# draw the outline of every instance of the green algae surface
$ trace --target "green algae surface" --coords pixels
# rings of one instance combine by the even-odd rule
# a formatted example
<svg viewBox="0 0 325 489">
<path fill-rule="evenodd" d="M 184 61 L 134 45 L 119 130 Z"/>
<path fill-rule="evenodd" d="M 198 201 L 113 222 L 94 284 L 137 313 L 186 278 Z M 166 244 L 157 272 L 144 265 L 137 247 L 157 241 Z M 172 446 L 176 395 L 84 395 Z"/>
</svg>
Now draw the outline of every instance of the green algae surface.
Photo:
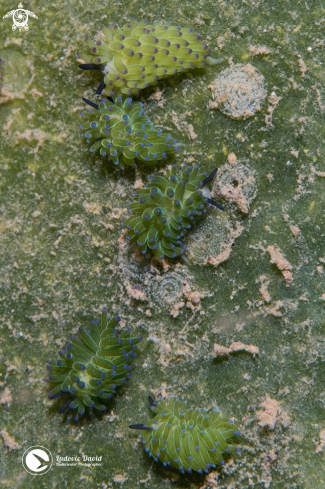
<svg viewBox="0 0 325 489">
<path fill-rule="evenodd" d="M 130 0 L 106 4 L 81 1 L 23 4 L 39 18 L 29 18 L 29 32 L 12 31 L 12 19 L 1 19 L 0 56 L 5 66 L 0 97 L 1 142 L 0 185 L 1 333 L 0 362 L 0 484 L 6 488 L 147 488 L 236 489 L 241 488 L 312 489 L 325 487 L 324 464 L 325 431 L 324 344 L 325 256 L 324 233 L 324 38 L 325 8 L 321 1 L 229 0 L 189 2 L 178 5 L 168 0 L 157 2 Z M 94 37 L 102 25 L 115 21 L 121 25 L 133 18 L 166 21 L 194 29 L 208 42 L 213 57 L 224 57 L 224 64 L 173 77 L 139 94 L 153 122 L 171 132 L 181 144 L 178 155 L 168 163 L 198 164 L 207 172 L 220 167 L 211 194 L 226 210 L 209 209 L 208 215 L 188 237 L 188 252 L 184 260 L 163 264 L 143 258 L 125 245 L 120 224 L 128 215 L 126 208 L 134 191 L 146 181 L 147 169 L 118 171 L 98 154 L 92 154 L 79 135 L 84 96 L 94 101 L 100 75 L 78 70 L 77 53 L 85 49 L 85 36 Z M 121 316 L 133 334 L 144 338 L 129 382 L 119 389 L 104 416 L 93 415 L 77 423 L 58 412 L 62 401 L 49 401 L 43 379 L 46 375 L 46 360 L 54 360 L 74 330 L 98 317 L 103 306 Z M 148 396 L 175 395 L 196 407 L 217 407 L 241 427 L 243 452 L 228 458 L 224 468 L 207 476 L 183 476 L 152 461 L 127 425 L 144 422 L 148 416 Z M 260 111 L 245 119 L 236 120 L 211 107 L 211 85 L 218 74 L 234 64 L 251 65 L 264 77 L 267 94 Z M 47 474 L 34 476 L 27 473 L 20 462 L 24 451 L 35 444 L 50 449 L 55 463 Z M 61 466 L 56 458 L 82 456 L 103 458 L 97 464 Z M 17 6 L 7 0 L 1 3 L 1 17 Z"/>
</svg>

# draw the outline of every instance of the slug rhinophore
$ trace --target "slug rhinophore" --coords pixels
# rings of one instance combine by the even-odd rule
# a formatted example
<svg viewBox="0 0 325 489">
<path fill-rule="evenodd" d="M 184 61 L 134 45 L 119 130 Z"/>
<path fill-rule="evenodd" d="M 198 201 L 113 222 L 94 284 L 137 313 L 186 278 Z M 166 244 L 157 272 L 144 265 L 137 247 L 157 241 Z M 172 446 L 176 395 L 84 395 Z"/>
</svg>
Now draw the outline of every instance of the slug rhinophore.
<svg viewBox="0 0 325 489">
<path fill-rule="evenodd" d="M 134 167 L 137 166 L 135 160 L 142 162 L 147 166 L 157 165 L 160 160 L 167 158 L 167 154 L 171 154 L 178 150 L 177 143 L 170 135 L 155 127 L 148 117 L 144 116 L 144 105 L 140 102 L 133 102 L 130 97 L 123 101 L 121 97 L 116 97 L 114 103 L 107 99 L 102 99 L 98 105 L 86 99 L 82 99 L 92 107 L 86 114 L 83 111 L 82 115 L 87 117 L 87 121 L 78 127 L 84 132 L 80 135 L 87 138 L 87 143 L 92 139 L 96 140 L 90 148 L 90 153 L 99 149 L 100 154 L 107 157 L 118 167 L 124 170 L 124 164 Z"/>
<path fill-rule="evenodd" d="M 188 409 L 172 397 L 167 403 L 163 400 L 156 403 L 149 395 L 149 401 L 151 409 L 156 416 L 144 424 L 130 425 L 131 429 L 143 430 L 143 434 L 139 436 L 147 452 L 156 462 L 161 461 L 164 466 L 172 466 L 184 473 L 190 473 L 194 470 L 201 474 L 208 473 L 211 468 L 215 468 L 219 464 L 224 465 L 223 454 L 226 453 L 240 451 L 240 449 L 232 445 L 227 441 L 235 435 L 241 434 L 231 420 L 227 420 L 221 413 L 215 410 L 210 411 L 205 409 Z"/>
<path fill-rule="evenodd" d="M 131 243 L 137 243 L 142 254 L 146 255 L 149 250 L 159 259 L 166 257 L 174 258 L 184 253 L 187 246 L 182 242 L 185 232 L 193 226 L 201 215 L 206 212 L 210 204 L 222 209 L 221 205 L 211 199 L 211 194 L 208 188 L 204 188 L 213 178 L 217 171 L 216 168 L 211 174 L 201 173 L 198 166 L 190 167 L 185 166 L 178 172 L 175 165 L 166 171 L 166 176 L 158 175 L 153 176 L 146 187 L 135 190 L 136 202 L 129 204 L 128 209 L 135 215 L 129 218 L 121 224 L 127 228 L 126 239 Z"/>
<path fill-rule="evenodd" d="M 163 24 L 155 22 L 151 25 L 144 21 L 138 22 L 132 21 L 121 28 L 114 22 L 107 28 L 103 26 L 98 40 L 91 41 L 87 36 L 86 40 L 90 49 L 90 54 L 78 53 L 79 58 L 87 62 L 78 66 L 83 70 L 99 70 L 103 73 L 104 77 L 97 90 L 97 95 L 102 92 L 111 97 L 121 94 L 126 95 L 138 95 L 140 90 L 149 86 L 157 84 L 158 80 L 176 73 L 215 64 L 221 61 L 209 56 L 210 51 L 208 47 L 202 40 L 202 36 L 195 34 L 191 28 L 183 28 L 179 26 L 172 26 L 171 23 Z"/>
<path fill-rule="evenodd" d="M 136 345 L 143 339 L 135 337 L 130 338 L 129 331 L 117 332 L 116 327 L 120 321 L 120 317 L 108 319 L 106 309 L 104 309 L 101 316 L 101 321 L 96 320 L 92 322 L 92 326 L 88 329 L 80 327 L 75 338 L 70 337 L 70 342 L 65 349 L 59 352 L 60 360 L 56 361 L 48 361 L 47 369 L 50 376 L 45 381 L 55 385 L 48 392 L 50 399 L 55 399 L 65 393 L 70 397 L 61 407 L 60 412 L 66 412 L 69 408 L 76 412 L 73 419 L 78 420 L 78 415 L 83 415 L 87 407 L 103 411 L 107 409 L 105 405 L 100 403 L 109 400 L 115 392 L 116 387 L 125 383 L 130 374 L 131 368 L 129 364 L 135 355 Z"/>
</svg>

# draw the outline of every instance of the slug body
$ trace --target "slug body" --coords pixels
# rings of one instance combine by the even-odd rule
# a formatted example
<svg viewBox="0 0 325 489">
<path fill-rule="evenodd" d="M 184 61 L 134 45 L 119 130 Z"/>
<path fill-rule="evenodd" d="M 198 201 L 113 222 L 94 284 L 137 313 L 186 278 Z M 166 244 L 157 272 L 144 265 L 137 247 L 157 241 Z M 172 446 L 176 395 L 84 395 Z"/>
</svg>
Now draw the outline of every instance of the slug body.
<svg viewBox="0 0 325 489">
<path fill-rule="evenodd" d="M 133 102 L 131 98 L 127 98 L 123 102 L 121 97 L 117 97 L 114 103 L 106 99 L 102 99 L 98 106 L 84 99 L 92 108 L 86 113 L 81 114 L 89 119 L 79 127 L 84 132 L 80 135 L 87 138 L 87 143 L 94 139 L 96 140 L 90 148 L 90 153 L 99 150 L 101 155 L 106 156 L 119 168 L 124 169 L 124 165 L 135 167 L 137 166 L 135 160 L 142 162 L 146 165 L 152 165 L 156 164 L 161 160 L 167 158 L 167 154 L 174 153 L 178 149 L 176 140 L 173 140 L 171 136 L 155 127 L 148 117 L 144 116 L 144 110 L 142 102 Z"/>
<path fill-rule="evenodd" d="M 104 78 L 97 93 L 104 91 L 106 95 L 111 97 L 119 95 L 138 95 L 140 90 L 154 84 L 161 79 L 176 73 L 196 68 L 201 68 L 208 64 L 215 64 L 221 61 L 209 56 L 210 51 L 208 47 L 202 40 L 202 36 L 193 33 L 193 29 L 183 28 L 179 26 L 165 25 L 155 22 L 151 25 L 144 21 L 138 23 L 133 21 L 120 28 L 114 23 L 107 28 L 102 28 L 100 39 L 93 41 L 86 37 L 90 50 L 90 54 L 80 54 L 80 58 L 88 63 L 80 65 L 80 68 L 87 70 L 96 69 L 103 72 Z"/>
<path fill-rule="evenodd" d="M 111 398 L 117 386 L 124 384 L 130 375 L 130 360 L 137 355 L 134 351 L 141 338 L 130 338 L 128 330 L 120 333 L 115 330 L 121 318 L 108 319 L 104 308 L 100 321 L 93 321 L 90 329 L 79 328 L 77 338 L 70 338 L 70 342 L 65 349 L 59 352 L 60 360 L 56 361 L 49 361 L 47 368 L 49 376 L 45 381 L 56 385 L 48 392 L 50 399 L 54 399 L 66 392 L 70 396 L 67 402 L 61 407 L 60 412 L 64 412 L 69 408 L 76 411 L 74 420 L 78 420 L 78 415 L 83 415 L 86 408 L 95 408 L 100 411 L 104 411 L 108 408 L 100 402 Z"/>
<path fill-rule="evenodd" d="M 130 244 L 137 243 L 142 254 L 145 254 L 150 251 L 159 259 L 166 257 L 174 258 L 184 253 L 187 246 L 182 242 L 185 232 L 195 224 L 197 218 L 207 211 L 210 204 L 222 209 L 220 205 L 212 200 L 208 189 L 203 194 L 202 188 L 213 179 L 217 169 L 209 176 L 205 173 L 201 173 L 198 166 L 192 167 L 184 166 L 179 173 L 176 169 L 176 164 L 171 169 L 166 171 L 166 176 L 153 176 L 146 187 L 135 191 L 137 201 L 130 204 L 128 208 L 134 215 L 126 220 L 121 224 L 126 226 L 128 231 L 126 237 Z"/>
<path fill-rule="evenodd" d="M 201 474 L 208 473 L 210 468 L 214 468 L 219 464 L 224 464 L 223 453 L 240 451 L 240 449 L 228 443 L 229 438 L 240 434 L 237 427 L 220 413 L 215 410 L 209 411 L 205 409 L 188 409 L 172 397 L 167 403 L 163 400 L 156 403 L 149 397 L 150 406 L 156 416 L 145 424 L 139 425 L 131 425 L 130 428 L 143 430 L 143 434 L 139 436 L 146 450 L 158 463 L 159 459 L 165 466 L 171 466 L 181 471 L 182 473 L 196 471 Z"/>
</svg>

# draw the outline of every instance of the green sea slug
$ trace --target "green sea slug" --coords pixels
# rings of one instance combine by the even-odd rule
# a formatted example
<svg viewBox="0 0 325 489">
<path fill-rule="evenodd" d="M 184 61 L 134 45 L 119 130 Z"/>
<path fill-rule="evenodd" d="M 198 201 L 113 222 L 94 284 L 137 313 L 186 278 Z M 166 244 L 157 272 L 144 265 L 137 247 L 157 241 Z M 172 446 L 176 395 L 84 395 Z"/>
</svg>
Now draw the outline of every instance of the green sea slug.
<svg viewBox="0 0 325 489">
<path fill-rule="evenodd" d="M 73 419 L 78 420 L 78 415 L 84 415 L 86 408 L 94 408 L 102 412 L 107 409 L 104 403 L 114 395 L 116 387 L 125 383 L 130 374 L 131 366 L 129 365 L 133 357 L 138 356 L 135 352 L 137 345 L 142 339 L 137 337 L 130 338 L 129 331 L 118 332 L 116 329 L 121 317 L 108 319 L 106 309 L 104 309 L 101 316 L 101 320 L 92 321 L 92 326 L 88 329 L 80 327 L 75 338 L 70 337 L 70 341 L 66 348 L 59 352 L 60 360 L 56 361 L 48 361 L 47 369 L 50 376 L 43 381 L 54 384 L 48 392 L 50 399 L 56 399 L 66 392 L 69 397 L 60 410 L 61 414 L 69 409 L 76 411 Z"/>
<path fill-rule="evenodd" d="M 114 23 L 107 28 L 103 26 L 98 40 L 92 41 L 87 36 L 86 40 L 90 49 L 88 54 L 78 53 L 79 58 L 87 62 L 78 66 L 85 70 L 99 70 L 105 75 L 97 91 L 98 95 L 104 90 L 106 96 L 113 97 L 121 94 L 126 95 L 138 95 L 140 90 L 154 84 L 161 79 L 176 73 L 215 64 L 221 61 L 209 56 L 210 51 L 208 47 L 202 40 L 202 36 L 195 34 L 191 28 L 183 28 L 179 26 L 172 26 L 171 23 L 163 24 L 155 22 L 151 25 L 144 21 L 138 22 L 132 21 L 120 28 Z"/>
<path fill-rule="evenodd" d="M 98 105 L 86 99 L 82 99 L 93 108 L 86 113 L 82 113 L 88 120 L 79 127 L 84 132 L 80 135 L 87 138 L 88 143 L 91 139 L 96 141 L 90 146 L 90 153 L 99 149 L 100 154 L 109 158 L 118 167 L 124 170 L 124 164 L 134 167 L 137 166 L 135 160 L 142 162 L 147 166 L 157 164 L 161 159 L 166 159 L 168 154 L 171 154 L 178 150 L 177 143 L 170 135 L 155 127 L 148 117 L 145 116 L 142 102 L 133 102 L 131 98 L 127 98 L 123 101 L 120 96 L 114 100 L 102 99 Z"/>
<path fill-rule="evenodd" d="M 178 172 L 175 165 L 166 171 L 166 176 L 159 175 L 151 176 L 147 187 L 135 190 L 135 201 L 127 207 L 134 215 L 121 224 L 127 228 L 126 238 L 130 244 L 137 243 L 142 254 L 146 255 L 150 251 L 159 259 L 166 257 L 174 258 L 184 253 L 187 246 L 182 242 L 185 232 L 190 229 L 196 223 L 196 219 L 206 212 L 211 204 L 222 210 L 221 205 L 211 199 L 211 194 L 208 188 L 204 188 L 213 178 L 217 171 L 217 168 L 209 175 L 200 171 L 198 166 L 190 167 L 185 166 Z"/>
<path fill-rule="evenodd" d="M 162 401 L 155 403 L 149 395 L 149 401 L 151 409 L 156 416 L 144 424 L 136 424 L 129 427 L 133 429 L 143 430 L 143 434 L 139 436 L 147 452 L 156 462 L 161 461 L 164 466 L 171 466 L 181 471 L 181 473 L 196 471 L 201 474 L 208 473 L 211 468 L 215 468 L 219 464 L 224 465 L 223 454 L 238 451 L 241 449 L 229 444 L 229 439 L 240 434 L 236 426 L 219 412 L 215 410 L 197 409 L 187 409 L 185 405 L 180 404 L 178 399 L 171 398 L 168 402 Z"/>
</svg>

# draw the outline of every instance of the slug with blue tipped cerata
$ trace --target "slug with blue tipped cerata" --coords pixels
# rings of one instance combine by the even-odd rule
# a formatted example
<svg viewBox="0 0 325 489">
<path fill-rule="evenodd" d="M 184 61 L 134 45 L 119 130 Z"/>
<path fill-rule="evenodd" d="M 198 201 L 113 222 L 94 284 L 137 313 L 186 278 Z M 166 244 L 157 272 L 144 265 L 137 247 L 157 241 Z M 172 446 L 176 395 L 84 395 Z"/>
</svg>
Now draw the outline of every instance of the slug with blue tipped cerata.
<svg viewBox="0 0 325 489">
<path fill-rule="evenodd" d="M 174 258 L 184 253 L 186 248 L 183 239 L 185 234 L 207 210 L 210 205 L 223 209 L 221 205 L 211 199 L 211 192 L 206 186 L 212 181 L 217 171 L 217 168 L 209 175 L 200 171 L 198 166 L 190 167 L 183 166 L 179 171 L 175 165 L 166 171 L 166 175 L 155 175 L 151 177 L 146 187 L 135 190 L 135 201 L 127 207 L 134 214 L 121 224 L 127 228 L 126 238 L 130 244 L 137 243 L 141 253 L 145 255 L 150 252 L 159 259 L 166 257 Z"/>
<path fill-rule="evenodd" d="M 143 338 L 130 337 L 129 330 L 121 331 L 116 330 L 121 317 L 109 319 L 104 308 L 100 320 L 95 320 L 89 328 L 80 327 L 75 338 L 71 337 L 67 347 L 59 352 L 60 359 L 56 361 L 48 361 L 47 369 L 49 374 L 48 379 L 43 379 L 52 386 L 48 392 L 50 399 L 55 399 L 65 394 L 68 398 L 59 411 L 64 413 L 69 409 L 73 410 L 75 420 L 85 413 L 86 408 L 93 408 L 99 411 L 106 411 L 105 402 L 115 394 L 116 387 L 124 384 L 130 375 L 130 362 L 137 355 L 135 351 L 137 345 Z"/>
<path fill-rule="evenodd" d="M 177 141 L 168 134 L 155 126 L 145 114 L 144 105 L 140 102 L 133 102 L 130 97 L 123 101 L 120 96 L 114 99 L 102 99 L 98 105 L 86 99 L 82 99 L 92 108 L 81 114 L 88 120 L 78 127 L 83 131 L 81 135 L 91 142 L 90 152 L 99 151 L 102 156 L 106 156 L 112 163 L 122 170 L 126 166 L 136 167 L 136 161 L 140 162 L 147 166 L 155 165 L 160 161 L 166 159 L 168 154 L 172 154 L 178 150 Z"/>
<path fill-rule="evenodd" d="M 130 425 L 131 429 L 142 430 L 143 435 L 139 435 L 147 453 L 157 462 L 161 461 L 164 466 L 174 467 L 183 473 L 195 471 L 201 474 L 208 473 L 210 469 L 225 463 L 222 454 L 239 451 L 241 449 L 229 443 L 230 439 L 240 433 L 235 425 L 216 410 L 212 410 L 188 408 L 180 403 L 178 399 L 172 398 L 167 402 L 163 400 L 156 402 L 149 396 L 150 408 L 156 416 L 143 424 Z"/>
<path fill-rule="evenodd" d="M 120 95 L 135 96 L 139 95 L 139 91 L 151 85 L 156 85 L 158 80 L 175 74 L 179 72 L 185 72 L 189 70 L 219 63 L 223 59 L 215 59 L 210 56 L 210 49 L 203 41 L 201 35 L 194 33 L 192 28 L 188 28 L 155 22 L 151 25 L 144 20 L 139 23 L 132 21 L 121 28 L 114 22 L 107 27 L 103 26 L 99 38 L 93 41 L 86 37 L 89 49 L 88 53 L 78 53 L 79 58 L 87 62 L 78 66 L 83 70 L 98 70 L 102 72 L 104 77 L 97 90 L 97 94 L 104 92 L 106 96 L 112 97 Z"/>
</svg>

